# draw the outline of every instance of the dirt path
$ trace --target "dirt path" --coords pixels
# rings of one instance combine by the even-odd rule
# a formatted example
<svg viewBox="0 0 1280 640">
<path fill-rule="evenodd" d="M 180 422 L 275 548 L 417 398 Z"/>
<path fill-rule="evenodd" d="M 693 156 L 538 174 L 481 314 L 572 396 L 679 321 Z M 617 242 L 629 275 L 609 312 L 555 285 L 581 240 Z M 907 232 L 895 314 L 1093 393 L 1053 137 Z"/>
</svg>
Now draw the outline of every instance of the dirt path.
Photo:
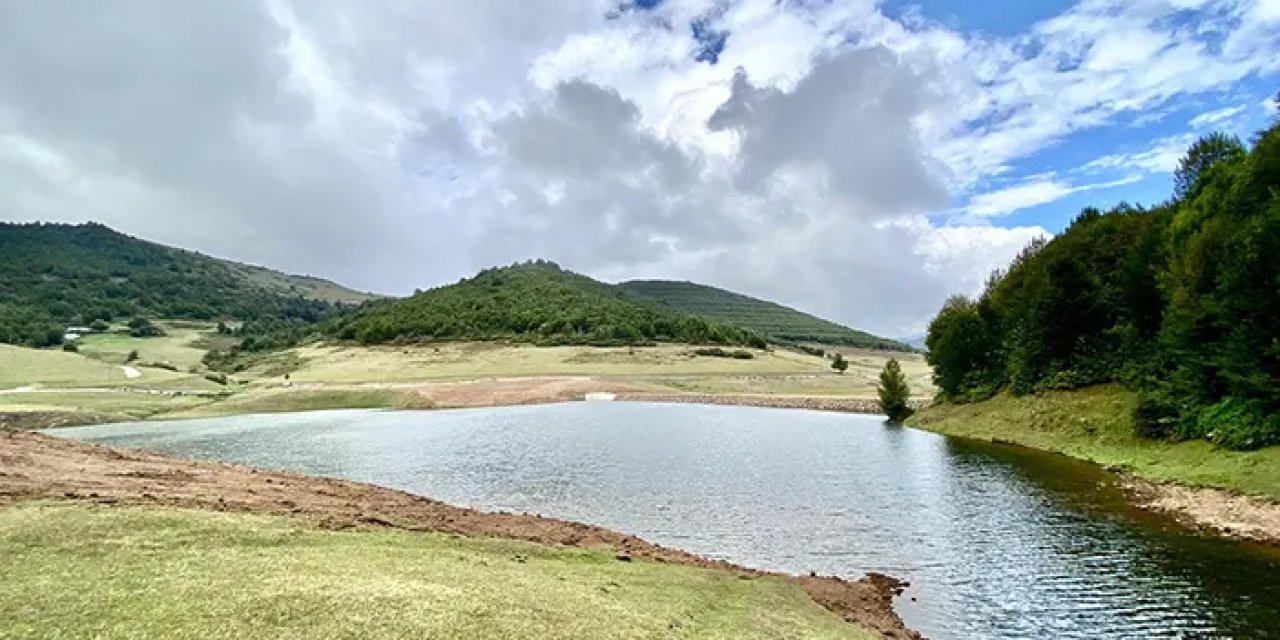
<svg viewBox="0 0 1280 640">
<path fill-rule="evenodd" d="M 671 549 L 599 527 L 531 515 L 481 512 L 445 504 L 400 491 L 349 481 L 262 470 L 236 465 L 186 460 L 144 452 L 120 450 L 28 432 L 0 432 L 0 506 L 28 499 L 85 499 L 101 503 L 154 504 L 243 512 L 255 512 L 300 517 L 330 528 L 380 526 L 472 536 L 512 538 L 545 544 L 608 548 L 623 556 L 727 570 L 744 575 L 761 575 L 765 573 Z M 853 582 L 833 577 L 790 577 L 816 601 L 851 623 L 858 624 L 887 638 L 915 638 L 892 609 L 892 598 L 902 585 L 891 577 L 874 574 Z"/>
</svg>

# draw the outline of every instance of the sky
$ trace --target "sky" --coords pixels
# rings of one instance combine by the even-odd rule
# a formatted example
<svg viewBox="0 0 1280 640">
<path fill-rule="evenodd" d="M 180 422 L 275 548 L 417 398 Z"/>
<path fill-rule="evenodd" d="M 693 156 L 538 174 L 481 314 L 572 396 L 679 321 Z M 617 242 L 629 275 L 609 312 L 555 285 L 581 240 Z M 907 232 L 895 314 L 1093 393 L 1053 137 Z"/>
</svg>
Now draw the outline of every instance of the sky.
<svg viewBox="0 0 1280 640">
<path fill-rule="evenodd" d="M 147 239 L 388 294 L 404 294 L 457 280 L 487 266 L 543 257 L 601 279 L 664 278 L 699 281 L 787 304 L 856 327 L 894 336 L 919 334 L 948 295 L 979 292 L 985 278 L 1034 238 L 1060 232 L 1085 205 L 1156 204 L 1169 196 L 1176 159 L 1195 137 L 1217 129 L 1247 137 L 1275 117 L 1270 97 L 1280 90 L 1280 0 L 988 0 L 466 0 L 234 0 L 191 2 L 65 0 L 0 3 L 0 220 L 96 221 Z"/>
</svg>

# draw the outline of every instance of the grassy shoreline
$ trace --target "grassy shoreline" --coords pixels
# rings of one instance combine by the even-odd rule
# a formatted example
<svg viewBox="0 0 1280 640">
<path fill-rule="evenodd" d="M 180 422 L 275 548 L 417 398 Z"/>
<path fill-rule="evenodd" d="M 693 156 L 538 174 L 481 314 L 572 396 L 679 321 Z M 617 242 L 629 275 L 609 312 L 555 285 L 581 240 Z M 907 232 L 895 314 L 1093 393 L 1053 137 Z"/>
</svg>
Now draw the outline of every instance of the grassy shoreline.
<svg viewBox="0 0 1280 640">
<path fill-rule="evenodd" d="M 646 561 L 620 562 L 608 551 L 541 545 L 527 542 L 375 528 L 332 531 L 288 517 L 149 506 L 105 507 L 82 503 L 35 502 L 0 509 L 0 546 L 6 558 L 5 580 L 0 581 L 0 626 L 33 637 L 130 637 L 140 632 L 157 637 L 270 637 L 633 638 L 676 633 L 687 638 L 871 638 L 870 634 L 842 620 L 784 577 L 762 576 L 746 580 L 727 571 Z"/>
<path fill-rule="evenodd" d="M 909 419 L 906 425 L 947 435 L 1026 446 L 1090 461 L 1147 480 L 1199 488 L 1219 489 L 1280 503 L 1280 447 L 1271 447 L 1244 453 L 1222 449 L 1202 440 L 1176 443 L 1144 439 L 1136 436 L 1131 416 L 1136 397 L 1118 385 L 1103 385 L 1072 391 L 1050 392 L 1020 397 L 1003 394 L 984 402 L 969 404 L 932 404 Z"/>
<path fill-rule="evenodd" d="M 19 629 L 24 637 L 127 637 L 141 628 L 163 637 L 253 636 L 290 637 L 408 637 L 749 637 L 915 638 L 891 608 L 901 582 L 874 573 L 854 582 L 834 577 L 795 576 L 755 570 L 669 548 L 600 527 L 526 514 L 481 512 L 370 484 L 104 447 L 30 432 L 0 432 L 0 458 L 8 472 L 0 475 L 0 555 L 6 559 L 6 580 L 0 581 L 0 629 Z"/>
</svg>

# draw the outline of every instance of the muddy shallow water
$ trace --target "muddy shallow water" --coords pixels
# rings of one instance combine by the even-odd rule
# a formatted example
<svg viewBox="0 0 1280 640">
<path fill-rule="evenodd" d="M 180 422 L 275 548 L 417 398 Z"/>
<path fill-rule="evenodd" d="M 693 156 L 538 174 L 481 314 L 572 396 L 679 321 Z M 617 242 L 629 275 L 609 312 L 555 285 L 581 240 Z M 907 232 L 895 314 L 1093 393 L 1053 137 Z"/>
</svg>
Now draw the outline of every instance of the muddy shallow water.
<svg viewBox="0 0 1280 640">
<path fill-rule="evenodd" d="M 482 509 L 531 512 L 597 524 L 671 546 L 760 568 L 851 576 L 878 570 L 913 582 L 896 606 L 909 625 L 934 638 L 1280 636 L 1280 556 L 1277 551 L 1194 534 L 1166 519 L 1131 508 L 1113 477 L 1095 467 L 1050 454 L 954 439 L 905 428 L 884 426 L 877 417 L 760 408 L 618 403 L 577 403 L 547 406 L 427 412 L 341 411 L 59 429 L 55 433 L 106 444 L 368 481 Z"/>
</svg>

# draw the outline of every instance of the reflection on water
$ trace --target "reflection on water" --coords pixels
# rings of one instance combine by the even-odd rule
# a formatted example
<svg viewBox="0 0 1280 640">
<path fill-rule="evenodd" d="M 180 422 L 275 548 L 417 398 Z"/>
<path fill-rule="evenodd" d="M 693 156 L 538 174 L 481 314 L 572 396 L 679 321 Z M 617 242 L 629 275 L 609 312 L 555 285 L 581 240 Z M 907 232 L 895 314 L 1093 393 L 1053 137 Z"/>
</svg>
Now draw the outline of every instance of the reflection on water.
<svg viewBox="0 0 1280 640">
<path fill-rule="evenodd" d="M 896 605 L 910 625 L 935 638 L 1280 636 L 1280 558 L 1272 551 L 1187 533 L 1166 520 L 1130 509 L 1112 475 L 1060 456 L 953 439 L 905 428 L 884 426 L 875 417 L 757 408 L 617 403 L 581 403 L 553 406 L 430 412 L 343 411 L 63 429 L 56 433 L 119 446 L 357 479 L 484 509 L 536 513 L 598 524 L 664 544 L 756 567 L 851 576 L 875 570 L 911 580 L 912 586 Z"/>
</svg>

